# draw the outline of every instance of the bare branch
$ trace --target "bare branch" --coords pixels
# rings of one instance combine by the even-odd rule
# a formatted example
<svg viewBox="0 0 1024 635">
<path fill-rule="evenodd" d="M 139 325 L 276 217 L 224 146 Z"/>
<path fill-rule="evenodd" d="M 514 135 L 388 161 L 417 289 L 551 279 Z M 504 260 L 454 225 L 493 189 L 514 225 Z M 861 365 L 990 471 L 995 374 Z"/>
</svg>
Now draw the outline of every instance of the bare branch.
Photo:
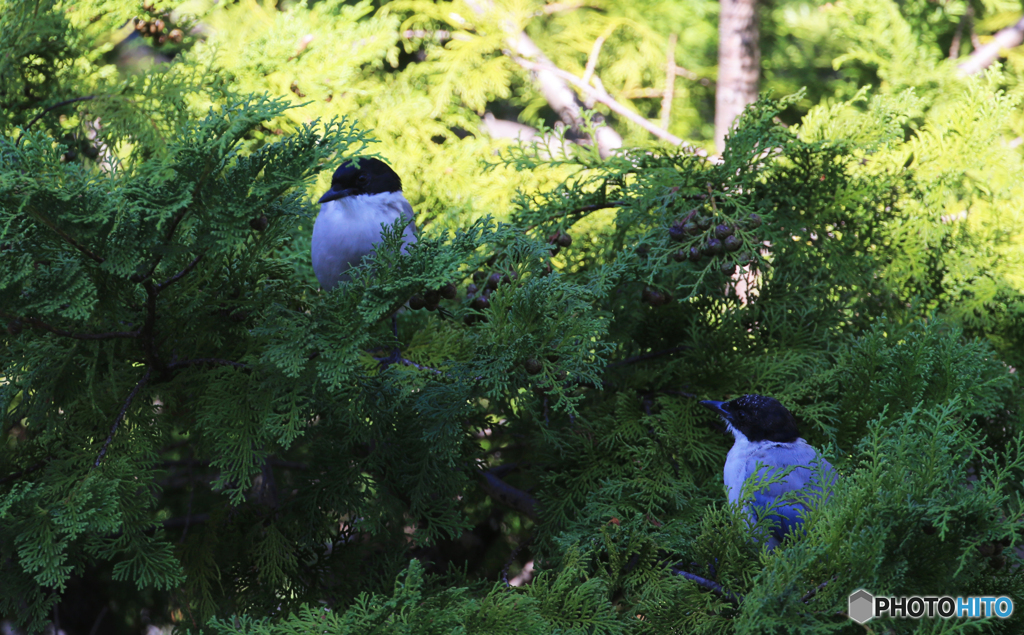
<svg viewBox="0 0 1024 635">
<path fill-rule="evenodd" d="M 143 376 L 136 384 L 129 394 L 122 407 L 99 454 L 96 459 L 93 467 L 98 468 L 107 451 L 108 448 L 113 439 L 119 425 L 123 420 L 127 411 L 136 395 L 141 388 L 148 380 L 152 371 L 148 368 Z"/>
<path fill-rule="evenodd" d="M 725 590 L 721 585 L 717 583 L 691 573 L 678 569 L 673 568 L 672 571 L 677 575 L 679 575 L 699 585 L 712 591 L 727 600 L 737 605 L 742 603 L 743 598 Z"/>
<path fill-rule="evenodd" d="M 962 35 L 966 23 L 970 23 L 973 16 L 973 5 L 968 3 L 965 13 L 958 22 L 954 36 L 949 51 L 949 59 L 958 59 L 960 52 Z"/>
<path fill-rule="evenodd" d="M 564 123 L 578 130 L 583 126 L 582 105 L 574 93 L 556 73 L 549 72 L 548 68 L 555 68 L 553 64 L 530 37 L 509 17 L 501 21 L 507 42 L 511 50 L 507 55 L 518 62 L 518 57 L 535 61 L 540 64 L 534 71 L 539 90 L 551 108 L 557 113 Z M 595 120 L 595 143 L 601 156 L 606 158 L 612 151 L 623 146 L 623 140 L 616 131 L 599 120 Z M 466 0 L 467 4 L 479 15 L 494 7 L 490 0 Z"/>
<path fill-rule="evenodd" d="M 565 214 L 575 214 L 596 211 L 603 209 L 615 207 L 622 207 L 628 205 L 628 201 L 611 201 L 606 203 L 586 205 L 576 208 Z M 524 232 L 528 232 L 537 227 L 544 222 L 548 222 L 564 216 L 559 214 L 539 223 L 531 225 L 525 228 Z"/>
<path fill-rule="evenodd" d="M 998 59 L 1002 50 L 1014 48 L 1024 43 L 1024 18 L 1021 18 L 1017 23 L 1001 30 L 994 35 L 991 41 L 973 52 L 958 66 L 961 73 L 969 76 L 979 73 Z"/>
<path fill-rule="evenodd" d="M 434 30 L 432 31 L 416 29 L 414 30 L 404 30 L 401 35 L 403 39 L 433 39 L 442 42 L 452 39 L 452 32 L 445 30 Z"/>
<path fill-rule="evenodd" d="M 482 472 L 483 481 L 482 486 L 485 492 L 493 499 L 513 509 L 522 513 L 535 522 L 538 520 L 536 499 L 526 492 L 509 485 L 499 478 L 498 474 L 510 471 L 516 465 L 505 465 Z"/>
<path fill-rule="evenodd" d="M 674 86 L 676 74 L 675 57 L 675 51 L 678 39 L 678 35 L 674 32 L 670 34 L 668 42 L 667 60 L 666 65 L 666 82 L 661 110 L 661 128 L 668 130 L 670 123 L 672 103 L 674 94 Z"/>
<path fill-rule="evenodd" d="M 643 117 L 627 108 L 614 99 L 604 90 L 583 83 L 581 79 L 572 74 L 550 65 L 541 64 L 521 57 L 513 56 L 514 60 L 525 69 L 537 72 L 546 72 L 557 76 L 593 96 L 595 100 L 607 105 L 611 110 L 635 123 L 657 137 L 678 146 L 692 151 L 699 156 L 708 156 L 705 151 L 685 142 L 680 138 L 653 124 Z"/>
<path fill-rule="evenodd" d="M 621 91 L 620 95 L 628 99 L 637 99 L 664 98 L 666 90 L 657 88 L 645 87 L 638 88 L 626 89 Z"/>
<path fill-rule="evenodd" d="M 836 580 L 836 576 L 834 574 L 830 579 L 823 582 L 813 589 L 807 592 L 801 599 L 802 603 L 807 603 L 811 599 L 820 591 L 824 589 L 829 583 Z"/>
<path fill-rule="evenodd" d="M 511 564 L 518 556 L 521 550 L 529 544 L 532 540 L 532 536 L 519 543 L 509 556 L 501 572 L 501 579 L 506 585 L 506 587 L 510 586 L 507 578 L 508 570 Z"/>
<path fill-rule="evenodd" d="M 178 226 L 183 219 L 189 208 L 184 208 L 174 215 L 165 234 L 164 242 L 168 243 L 173 236 Z M 146 274 L 134 274 L 129 278 L 133 282 L 139 283 L 147 281 L 154 273 L 161 261 L 163 256 L 159 255 Z"/>
<path fill-rule="evenodd" d="M 300 40 L 295 53 L 288 58 L 287 57 L 287 61 L 291 61 L 301 55 L 308 47 L 310 43 L 314 40 L 315 36 L 311 34 L 307 34 Z"/>
<path fill-rule="evenodd" d="M 607 37 L 603 34 L 595 40 L 585 68 L 583 76 L 581 80 L 584 84 L 589 85 L 592 77 L 595 71 L 601 48 Z"/>
<path fill-rule="evenodd" d="M 582 2 L 553 2 L 555 3 L 546 4 L 538 14 L 550 15 L 557 12 L 575 10 L 588 5 Z"/>
<path fill-rule="evenodd" d="M 683 67 L 675 66 L 675 74 L 679 76 L 694 81 L 701 79 L 698 74 Z"/>
<path fill-rule="evenodd" d="M 195 267 L 203 256 L 205 252 L 198 255 L 182 270 L 164 282 L 156 285 L 157 292 L 161 291 L 186 275 Z"/>
</svg>

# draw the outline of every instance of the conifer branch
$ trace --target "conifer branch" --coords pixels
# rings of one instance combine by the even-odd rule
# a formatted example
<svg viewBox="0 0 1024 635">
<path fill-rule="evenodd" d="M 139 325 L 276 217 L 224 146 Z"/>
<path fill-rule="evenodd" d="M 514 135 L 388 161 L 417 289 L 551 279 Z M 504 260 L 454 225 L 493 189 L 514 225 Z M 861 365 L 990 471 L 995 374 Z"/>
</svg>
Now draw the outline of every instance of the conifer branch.
<svg viewBox="0 0 1024 635">
<path fill-rule="evenodd" d="M 726 590 L 719 584 L 715 582 L 685 571 L 680 569 L 672 569 L 674 574 L 679 575 L 701 586 L 710 590 L 721 597 L 737 605 L 742 603 L 743 597 L 734 594 Z"/>
<path fill-rule="evenodd" d="M 537 505 L 537 500 L 529 494 L 504 482 L 499 476 L 515 468 L 517 464 L 506 464 L 485 471 L 481 474 L 483 478 L 482 487 L 487 495 L 496 501 L 522 513 L 535 522 L 538 522 Z"/>
<path fill-rule="evenodd" d="M 94 463 L 94 468 L 98 468 L 107 451 L 107 450 L 113 439 L 118 427 L 125 417 L 127 411 L 139 390 L 148 380 L 152 371 L 148 368 L 143 376 L 135 385 L 129 394 L 112 426 L 107 438 L 101 450 Z"/>
<path fill-rule="evenodd" d="M 163 467 L 210 467 L 211 460 L 195 459 L 180 459 L 172 460 L 168 459 L 160 462 Z M 275 459 L 270 459 L 269 462 L 271 466 L 278 468 L 305 471 L 311 469 L 308 464 L 300 462 Z"/>
<path fill-rule="evenodd" d="M 79 333 L 57 328 L 49 324 L 38 318 L 30 317 L 19 317 L 0 310 L 0 317 L 8 319 L 17 320 L 29 324 L 33 327 L 42 329 L 60 336 L 82 340 L 103 340 L 123 338 L 137 338 L 140 333 L 139 329 L 135 331 L 119 332 L 95 333 Z"/>
</svg>

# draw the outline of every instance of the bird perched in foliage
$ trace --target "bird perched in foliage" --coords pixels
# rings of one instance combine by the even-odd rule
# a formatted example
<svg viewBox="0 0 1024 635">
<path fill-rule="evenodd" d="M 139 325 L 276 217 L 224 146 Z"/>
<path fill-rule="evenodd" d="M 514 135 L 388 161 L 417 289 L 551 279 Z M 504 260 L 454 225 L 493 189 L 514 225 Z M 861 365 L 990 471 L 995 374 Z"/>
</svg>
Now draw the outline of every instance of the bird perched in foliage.
<svg viewBox="0 0 1024 635">
<path fill-rule="evenodd" d="M 319 199 L 321 207 L 313 229 L 311 246 L 312 266 L 321 287 L 325 290 L 332 290 L 338 283 L 349 280 L 347 269 L 357 265 L 366 254 L 370 253 L 381 239 L 383 225 L 391 225 L 400 217 L 407 221 L 403 234 L 402 252 L 406 253 L 407 246 L 416 242 L 413 208 L 403 196 L 400 177 L 384 162 L 374 158 L 357 158 L 344 161 L 334 173 L 330 190 Z"/>
<path fill-rule="evenodd" d="M 781 482 L 766 485 L 754 492 L 753 500 L 748 508 L 753 521 L 768 512 L 775 525 L 767 542 L 768 549 L 772 550 L 781 543 L 785 535 L 803 522 L 803 517 L 807 510 L 807 497 L 825 495 L 830 497 L 831 491 L 822 488 L 834 484 L 837 478 L 834 468 L 800 437 L 795 418 L 777 399 L 760 395 L 748 394 L 727 402 L 705 401 L 701 403 L 722 417 L 734 438 L 734 443 L 727 456 L 724 471 L 724 479 L 730 502 L 738 502 L 743 484 L 756 473 L 759 478 L 769 479 L 792 468 Z M 804 500 L 790 500 L 780 504 L 771 511 L 767 511 L 785 493 L 800 491 Z M 758 463 L 764 465 L 759 471 Z"/>
</svg>

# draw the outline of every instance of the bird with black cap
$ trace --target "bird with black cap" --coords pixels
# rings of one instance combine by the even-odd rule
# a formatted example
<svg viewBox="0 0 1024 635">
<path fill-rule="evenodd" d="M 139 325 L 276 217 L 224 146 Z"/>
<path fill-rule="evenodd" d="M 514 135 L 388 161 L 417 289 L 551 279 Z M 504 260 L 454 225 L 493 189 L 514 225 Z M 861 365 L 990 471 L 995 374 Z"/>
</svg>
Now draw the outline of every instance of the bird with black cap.
<svg viewBox="0 0 1024 635">
<path fill-rule="evenodd" d="M 773 551 L 793 529 L 802 524 L 811 498 L 824 496 L 827 501 L 838 476 L 831 464 L 800 436 L 794 415 L 776 399 L 756 394 L 748 394 L 726 402 L 708 400 L 699 402 L 717 414 L 725 421 L 727 429 L 734 437 L 734 443 L 727 456 L 724 469 L 724 480 L 730 502 L 738 503 L 743 485 L 751 478 L 776 481 L 758 487 L 747 509 L 755 522 L 766 514 L 772 519 L 772 527 L 767 542 L 768 549 Z M 791 491 L 800 494 L 780 500 Z"/>
</svg>

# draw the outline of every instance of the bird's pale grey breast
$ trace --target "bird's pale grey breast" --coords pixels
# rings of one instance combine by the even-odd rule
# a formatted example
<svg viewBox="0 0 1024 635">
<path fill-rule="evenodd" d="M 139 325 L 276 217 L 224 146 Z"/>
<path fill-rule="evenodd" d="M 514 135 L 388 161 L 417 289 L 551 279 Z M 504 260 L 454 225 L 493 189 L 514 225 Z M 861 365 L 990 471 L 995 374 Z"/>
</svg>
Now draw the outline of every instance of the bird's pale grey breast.
<svg viewBox="0 0 1024 635">
<path fill-rule="evenodd" d="M 311 245 L 311 256 L 314 272 L 322 288 L 328 290 L 349 279 L 348 269 L 356 265 L 381 241 L 384 225 L 393 225 L 400 217 L 405 221 L 402 252 L 406 253 L 408 245 L 416 242 L 413 210 L 401 192 L 401 181 L 391 168 L 378 159 L 368 158 L 357 161 L 344 161 L 334 174 L 331 188 L 321 199 L 321 208 L 313 229 Z"/>
</svg>

